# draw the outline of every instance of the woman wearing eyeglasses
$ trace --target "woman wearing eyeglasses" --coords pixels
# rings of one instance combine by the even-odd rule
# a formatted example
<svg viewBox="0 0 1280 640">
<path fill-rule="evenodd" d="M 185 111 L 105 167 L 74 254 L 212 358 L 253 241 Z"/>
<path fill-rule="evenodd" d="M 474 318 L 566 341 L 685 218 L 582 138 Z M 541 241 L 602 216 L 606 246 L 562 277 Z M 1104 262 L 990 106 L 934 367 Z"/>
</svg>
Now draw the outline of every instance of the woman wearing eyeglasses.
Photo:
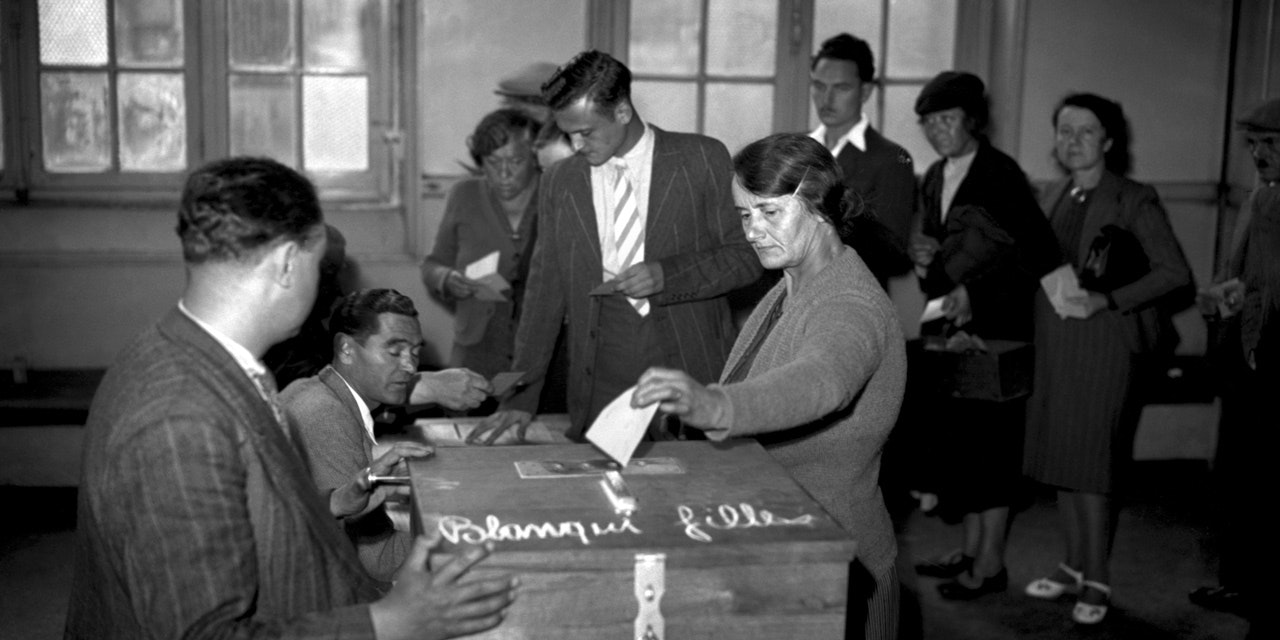
<svg viewBox="0 0 1280 640">
<path fill-rule="evenodd" d="M 520 305 L 535 234 L 539 164 L 532 145 L 542 124 L 518 109 L 504 108 L 488 114 L 481 120 L 467 142 L 470 153 L 483 175 L 458 182 L 449 194 L 433 252 L 422 263 L 422 277 L 427 290 L 455 306 L 455 338 L 449 366 L 469 368 L 487 378 L 510 369 Z M 467 266 L 498 251 L 497 273 L 512 286 L 495 301 L 483 284 L 466 276 Z"/>
<path fill-rule="evenodd" d="M 944 317 L 922 324 L 921 336 L 940 343 L 962 331 L 983 340 L 1032 340 L 1032 300 L 1040 277 L 1059 263 L 1056 242 L 1022 170 L 1012 158 L 993 147 L 983 134 L 989 117 L 984 83 L 973 74 L 947 70 L 926 84 L 914 105 L 924 135 L 940 157 L 926 171 L 911 252 L 922 291 L 929 300 L 942 299 Z M 963 522 L 963 544 L 958 550 L 915 567 L 921 575 L 951 579 L 937 587 L 946 599 L 970 599 L 1005 590 L 1009 581 L 1004 556 L 1010 509 L 1020 484 L 1025 398 L 1000 401 L 951 397 L 947 390 L 919 381 L 932 379 L 928 360 L 922 360 L 909 371 L 908 399 L 904 404 L 903 432 L 894 436 L 910 443 L 915 468 L 925 469 L 916 480 L 924 509 L 951 522 Z"/>
</svg>

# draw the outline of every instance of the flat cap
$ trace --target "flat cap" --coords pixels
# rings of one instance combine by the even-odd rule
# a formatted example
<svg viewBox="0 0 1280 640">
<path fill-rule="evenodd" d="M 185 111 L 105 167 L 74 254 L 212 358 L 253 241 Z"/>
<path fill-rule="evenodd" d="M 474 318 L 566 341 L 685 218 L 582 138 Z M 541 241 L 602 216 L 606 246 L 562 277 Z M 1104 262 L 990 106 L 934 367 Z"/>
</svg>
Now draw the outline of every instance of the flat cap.
<svg viewBox="0 0 1280 640">
<path fill-rule="evenodd" d="M 547 62 L 534 62 L 499 80 L 495 93 L 503 96 L 538 101 L 542 101 L 542 84 L 549 79 L 557 71 L 557 65 Z"/>
<path fill-rule="evenodd" d="M 944 71 L 936 76 L 923 87 L 916 101 L 914 111 L 921 116 L 939 111 L 960 107 L 970 116 L 985 108 L 985 85 L 979 77 L 971 73 L 955 71 Z"/>
<path fill-rule="evenodd" d="M 1247 131 L 1265 131 L 1280 132 L 1280 98 L 1274 98 L 1255 107 L 1237 120 L 1238 127 Z"/>
</svg>

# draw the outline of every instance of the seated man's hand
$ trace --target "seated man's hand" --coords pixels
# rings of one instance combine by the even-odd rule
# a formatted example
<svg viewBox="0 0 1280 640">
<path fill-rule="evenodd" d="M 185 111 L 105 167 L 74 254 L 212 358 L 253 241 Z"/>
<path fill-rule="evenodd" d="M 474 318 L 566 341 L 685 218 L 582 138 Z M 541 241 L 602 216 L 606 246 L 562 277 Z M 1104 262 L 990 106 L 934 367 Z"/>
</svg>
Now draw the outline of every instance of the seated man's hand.
<svg viewBox="0 0 1280 640">
<path fill-rule="evenodd" d="M 632 298 L 644 298 L 661 293 L 664 289 L 664 278 L 662 266 L 657 262 L 643 262 L 631 266 L 619 273 L 616 279 L 616 291 Z"/>
<path fill-rule="evenodd" d="M 467 444 L 476 444 L 491 445 L 506 432 L 514 426 L 517 430 L 517 440 L 523 443 L 529 425 L 532 421 L 533 415 L 525 411 L 513 410 L 501 410 L 495 412 L 478 423 L 466 439 Z"/>
<path fill-rule="evenodd" d="M 388 451 L 378 458 L 368 467 L 360 471 L 357 476 L 345 485 L 332 491 L 330 495 L 330 512 L 336 517 L 345 517 L 365 513 L 382 504 L 389 496 L 399 494 L 408 494 L 410 487 L 406 484 L 374 483 L 370 481 L 370 476 L 408 475 L 402 461 L 412 458 L 422 458 L 433 454 L 434 450 L 431 446 L 416 442 L 405 441 L 395 443 Z"/>
<path fill-rule="evenodd" d="M 409 404 L 424 404 L 435 403 L 450 409 L 461 410 L 473 408 L 481 404 L 492 390 L 490 382 L 475 372 L 464 368 L 457 368 L 434 372 L 421 372 L 409 397 Z"/>
<path fill-rule="evenodd" d="M 370 604 L 370 613 L 376 637 L 380 640 L 417 639 L 437 640 L 474 634 L 497 626 L 502 620 L 502 613 L 514 599 L 518 580 L 509 576 L 504 576 L 461 582 L 461 578 L 475 565 L 489 555 L 493 545 L 460 549 L 453 559 L 434 573 L 430 571 L 428 562 L 431 550 L 439 544 L 439 532 L 434 532 L 432 537 L 420 536 L 416 538 L 410 554 L 396 574 L 391 591 L 379 601 Z"/>
<path fill-rule="evenodd" d="M 640 408 L 659 401 L 659 410 L 679 416 L 684 424 L 707 429 L 721 427 L 720 422 L 729 402 L 722 392 L 706 388 L 683 371 L 654 367 L 645 371 L 639 379 L 631 400 L 631 407 Z"/>
</svg>

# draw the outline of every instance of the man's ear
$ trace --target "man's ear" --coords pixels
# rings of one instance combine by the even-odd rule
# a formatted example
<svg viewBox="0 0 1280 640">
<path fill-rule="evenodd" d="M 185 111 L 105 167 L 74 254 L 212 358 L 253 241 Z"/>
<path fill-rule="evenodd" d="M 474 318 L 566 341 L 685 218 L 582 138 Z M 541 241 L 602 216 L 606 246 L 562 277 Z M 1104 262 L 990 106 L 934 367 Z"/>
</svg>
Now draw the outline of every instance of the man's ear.
<svg viewBox="0 0 1280 640">
<path fill-rule="evenodd" d="M 353 337 L 344 333 L 338 333 L 335 337 L 335 356 L 342 364 L 349 365 L 354 363 L 354 352 L 355 346 Z"/>
<path fill-rule="evenodd" d="M 284 241 L 271 248 L 262 263 L 271 270 L 272 281 L 285 288 L 291 288 L 297 277 L 300 255 L 300 247 L 295 241 Z"/>
<path fill-rule="evenodd" d="M 865 104 L 878 88 L 878 81 L 873 80 L 868 82 L 862 83 L 861 90 L 861 100 L 860 104 L 866 105 Z"/>
<path fill-rule="evenodd" d="M 634 110 L 629 100 L 620 100 L 615 106 L 613 110 L 614 120 L 624 125 L 629 123 L 634 115 Z"/>
</svg>

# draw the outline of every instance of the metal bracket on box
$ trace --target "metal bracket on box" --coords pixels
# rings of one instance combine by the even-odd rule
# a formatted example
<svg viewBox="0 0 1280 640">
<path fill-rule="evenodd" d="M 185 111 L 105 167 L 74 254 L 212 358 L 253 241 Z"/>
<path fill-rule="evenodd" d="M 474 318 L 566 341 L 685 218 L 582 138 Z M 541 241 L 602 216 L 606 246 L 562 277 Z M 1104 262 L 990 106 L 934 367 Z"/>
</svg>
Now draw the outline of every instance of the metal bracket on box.
<svg viewBox="0 0 1280 640">
<path fill-rule="evenodd" d="M 665 624 L 660 607 L 661 599 L 665 590 L 665 553 L 635 554 L 635 593 L 638 603 L 638 611 L 634 627 L 634 636 L 636 640 L 662 640 L 665 635 Z"/>
</svg>

